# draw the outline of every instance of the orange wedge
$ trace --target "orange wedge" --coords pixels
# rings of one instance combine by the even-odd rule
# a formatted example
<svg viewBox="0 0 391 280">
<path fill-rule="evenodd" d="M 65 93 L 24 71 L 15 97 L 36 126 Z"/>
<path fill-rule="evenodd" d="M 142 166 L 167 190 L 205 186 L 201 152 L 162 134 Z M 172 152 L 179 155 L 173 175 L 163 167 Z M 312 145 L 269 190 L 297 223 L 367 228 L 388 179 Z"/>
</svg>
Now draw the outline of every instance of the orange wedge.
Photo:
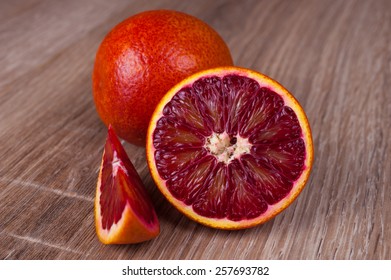
<svg viewBox="0 0 391 280">
<path fill-rule="evenodd" d="M 110 125 L 105 145 L 96 189 L 95 208 L 95 218 L 96 232 L 100 241 L 105 244 L 118 244 L 137 243 L 152 239 L 158 235 L 160 230 L 159 223 L 155 210 L 140 177 L 136 171 L 114 131 Z"/>
</svg>

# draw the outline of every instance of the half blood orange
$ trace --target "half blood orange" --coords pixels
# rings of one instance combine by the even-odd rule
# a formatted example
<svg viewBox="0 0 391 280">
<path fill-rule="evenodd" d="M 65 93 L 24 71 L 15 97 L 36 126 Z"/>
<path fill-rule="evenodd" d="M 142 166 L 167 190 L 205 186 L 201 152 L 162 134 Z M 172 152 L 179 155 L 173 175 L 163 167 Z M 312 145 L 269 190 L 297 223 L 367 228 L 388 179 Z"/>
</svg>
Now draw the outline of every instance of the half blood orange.
<svg viewBox="0 0 391 280">
<path fill-rule="evenodd" d="M 251 227 L 265 222 L 275 216 L 291 204 L 305 186 L 311 170 L 313 158 L 313 147 L 310 127 L 304 111 L 295 98 L 279 83 L 264 75 L 247 69 L 235 67 L 224 67 L 199 72 L 182 81 L 170 90 L 159 103 L 150 121 L 146 147 L 148 163 L 153 178 L 157 186 L 166 198 L 180 211 L 195 221 L 208 226 L 225 229 L 238 229 Z"/>
<path fill-rule="evenodd" d="M 95 218 L 96 230 L 99 240 L 105 244 L 115 244 L 136 243 L 145 241 L 156 237 L 159 233 L 159 222 L 151 201 L 138 174 L 113 130 L 111 126 L 109 126 L 107 138 L 102 158 L 102 161 L 96 190 L 95 207 Z"/>
</svg>

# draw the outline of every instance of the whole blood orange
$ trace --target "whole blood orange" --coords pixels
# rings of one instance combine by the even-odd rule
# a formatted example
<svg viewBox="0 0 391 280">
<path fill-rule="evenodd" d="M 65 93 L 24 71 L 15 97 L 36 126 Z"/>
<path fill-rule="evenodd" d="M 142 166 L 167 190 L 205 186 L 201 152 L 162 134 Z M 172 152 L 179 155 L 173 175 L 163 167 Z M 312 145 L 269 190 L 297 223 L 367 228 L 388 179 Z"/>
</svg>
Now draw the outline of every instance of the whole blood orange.
<svg viewBox="0 0 391 280">
<path fill-rule="evenodd" d="M 105 244 L 115 244 L 136 243 L 148 240 L 156 237 L 159 233 L 159 222 L 151 201 L 138 174 L 133 166 L 119 140 L 110 126 L 102 158 L 101 166 L 97 185 L 95 203 L 95 220 L 96 230 L 99 240 Z"/>
<path fill-rule="evenodd" d="M 161 10 L 143 12 L 131 17 L 114 27 L 103 40 L 97 52 L 93 73 L 93 94 L 95 105 L 101 119 L 106 125 L 111 124 L 118 136 L 134 144 L 145 145 L 145 138 L 148 125 L 152 112 L 163 95 L 178 82 L 196 72 L 215 67 L 232 65 L 232 59 L 228 48 L 218 33 L 202 21 L 192 16 L 177 11 Z"/>
<path fill-rule="evenodd" d="M 275 81 L 259 73 L 246 69 L 234 67 L 223 67 L 204 71 L 192 75 L 175 86 L 163 97 L 152 116 L 147 137 L 147 152 L 148 164 L 154 181 L 165 197 L 180 211 L 192 219 L 208 226 L 226 229 L 238 229 L 251 227 L 265 222 L 275 216 L 292 203 L 305 186 L 311 170 L 313 158 L 313 146 L 310 128 L 306 115 L 296 99 L 283 87 Z"/>
</svg>

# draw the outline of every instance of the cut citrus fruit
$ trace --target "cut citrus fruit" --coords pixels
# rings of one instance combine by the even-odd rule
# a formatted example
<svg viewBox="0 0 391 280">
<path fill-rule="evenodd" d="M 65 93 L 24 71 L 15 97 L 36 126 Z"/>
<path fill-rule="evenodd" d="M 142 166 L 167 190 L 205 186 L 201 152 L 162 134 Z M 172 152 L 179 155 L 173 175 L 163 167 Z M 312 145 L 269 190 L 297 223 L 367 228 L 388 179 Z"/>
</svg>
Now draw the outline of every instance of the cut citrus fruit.
<svg viewBox="0 0 391 280">
<path fill-rule="evenodd" d="M 296 99 L 279 83 L 264 75 L 247 69 L 236 67 L 221 67 L 200 72 L 189 77 L 175 86 L 165 95 L 156 108 L 149 125 L 146 148 L 148 163 L 152 176 L 157 186 L 170 203 L 190 218 L 202 224 L 212 227 L 226 229 L 238 229 L 251 227 L 268 221 L 290 205 L 303 189 L 309 177 L 313 159 L 313 147 L 310 127 L 304 111 Z"/>
<path fill-rule="evenodd" d="M 111 126 L 109 126 L 107 138 L 103 154 L 101 166 L 97 185 L 95 203 L 95 218 L 96 230 L 99 240 L 105 244 L 121 244 L 142 242 L 156 237 L 159 233 L 160 228 L 158 219 L 152 203 L 138 174 L 113 130 Z"/>
</svg>

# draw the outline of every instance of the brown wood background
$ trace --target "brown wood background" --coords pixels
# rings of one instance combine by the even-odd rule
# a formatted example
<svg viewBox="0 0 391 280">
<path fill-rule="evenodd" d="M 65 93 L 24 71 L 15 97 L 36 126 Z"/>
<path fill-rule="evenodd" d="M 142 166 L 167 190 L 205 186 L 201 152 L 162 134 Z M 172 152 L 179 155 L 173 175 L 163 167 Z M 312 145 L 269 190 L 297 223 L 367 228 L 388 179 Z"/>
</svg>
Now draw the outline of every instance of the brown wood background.
<svg viewBox="0 0 391 280">
<path fill-rule="evenodd" d="M 0 5 L 0 259 L 391 259 L 391 0 L 363 1 L 313 1 L 309 0 L 289 1 L 209 1 L 147 1 L 103 0 L 89 1 L 1 0 Z M 222 35 L 231 50 L 236 65 L 254 69 L 273 77 L 294 93 L 306 111 L 312 127 L 315 149 L 314 168 L 307 187 L 289 208 L 270 222 L 252 229 L 231 232 L 211 229 L 192 222 L 171 207 L 155 188 L 146 165 L 145 150 L 126 143 L 125 147 L 152 196 L 161 224 L 161 235 L 152 241 L 137 245 L 107 246 L 100 244 L 95 234 L 93 210 L 95 187 L 106 131 L 95 111 L 91 91 L 91 72 L 97 47 L 107 32 L 123 19 L 140 11 L 159 8 L 174 9 L 195 15 L 208 23 Z"/>
</svg>

